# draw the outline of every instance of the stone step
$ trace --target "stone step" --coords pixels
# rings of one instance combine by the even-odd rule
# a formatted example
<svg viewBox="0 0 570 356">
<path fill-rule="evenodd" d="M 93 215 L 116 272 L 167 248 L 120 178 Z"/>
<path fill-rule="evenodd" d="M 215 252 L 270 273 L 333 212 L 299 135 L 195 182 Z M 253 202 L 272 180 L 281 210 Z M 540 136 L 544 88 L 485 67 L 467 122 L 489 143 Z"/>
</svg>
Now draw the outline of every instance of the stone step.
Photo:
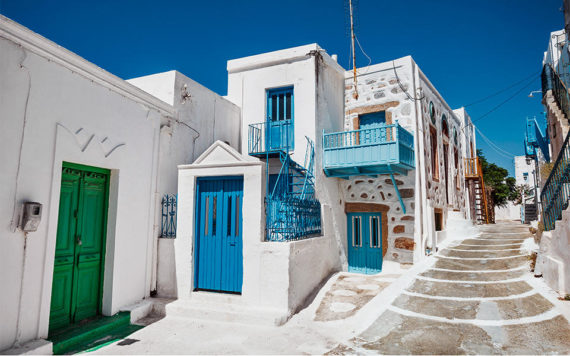
<svg viewBox="0 0 570 356">
<path fill-rule="evenodd" d="M 166 305 L 166 317 L 172 317 L 185 318 L 205 321 L 228 322 L 244 324 L 263 325 L 281 325 L 287 321 L 289 317 L 287 311 L 282 311 L 275 309 L 246 307 L 245 305 L 234 303 L 227 303 L 212 301 L 202 301 L 197 298 L 189 298 L 191 299 L 179 300 Z"/>
</svg>

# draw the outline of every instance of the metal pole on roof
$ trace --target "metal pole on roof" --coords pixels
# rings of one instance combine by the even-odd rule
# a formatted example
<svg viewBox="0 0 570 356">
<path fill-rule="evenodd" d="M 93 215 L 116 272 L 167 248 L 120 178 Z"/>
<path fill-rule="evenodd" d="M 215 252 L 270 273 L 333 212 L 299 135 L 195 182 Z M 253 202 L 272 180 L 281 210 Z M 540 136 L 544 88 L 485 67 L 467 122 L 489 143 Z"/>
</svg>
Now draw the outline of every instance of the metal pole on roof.
<svg viewBox="0 0 570 356">
<path fill-rule="evenodd" d="M 355 61 L 355 39 L 354 28 L 353 15 L 353 11 L 352 0 L 349 0 L 350 17 L 351 37 L 353 67 L 354 87 L 354 99 L 358 99 L 357 81 L 357 77 Z"/>
</svg>

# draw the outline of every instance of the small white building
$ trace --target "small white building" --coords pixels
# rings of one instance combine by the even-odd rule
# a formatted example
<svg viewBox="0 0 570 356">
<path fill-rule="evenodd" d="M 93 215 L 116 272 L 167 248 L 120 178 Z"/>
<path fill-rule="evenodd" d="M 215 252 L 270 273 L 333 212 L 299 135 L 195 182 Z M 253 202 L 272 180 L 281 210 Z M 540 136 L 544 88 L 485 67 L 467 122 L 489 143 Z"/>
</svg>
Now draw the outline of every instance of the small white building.
<svg viewBox="0 0 570 356">
<path fill-rule="evenodd" d="M 48 338 L 49 333 L 98 315 L 112 315 L 127 307 L 148 297 L 157 287 L 157 240 L 161 232 L 161 199 L 164 194 L 177 194 L 177 165 L 190 163 L 217 139 L 239 148 L 240 111 L 234 104 L 176 72 L 168 72 L 127 82 L 6 18 L 0 17 L 0 146 L 2 167 L 0 179 L 0 282 L 4 290 L 1 296 L 0 351 L 21 346 L 31 341 Z M 36 342 L 31 347 L 42 353 L 51 351 L 50 343 Z M 156 80 L 162 85 L 148 85 Z"/>
</svg>

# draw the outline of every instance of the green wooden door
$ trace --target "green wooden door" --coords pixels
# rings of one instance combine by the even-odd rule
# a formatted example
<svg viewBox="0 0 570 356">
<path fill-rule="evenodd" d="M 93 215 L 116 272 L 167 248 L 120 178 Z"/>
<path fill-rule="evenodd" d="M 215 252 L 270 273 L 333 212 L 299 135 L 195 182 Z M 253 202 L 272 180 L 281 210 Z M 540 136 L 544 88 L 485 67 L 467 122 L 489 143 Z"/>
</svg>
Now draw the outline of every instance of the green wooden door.
<svg viewBox="0 0 570 356">
<path fill-rule="evenodd" d="M 100 313 L 101 303 L 103 267 L 105 248 L 106 222 L 109 171 L 97 168 L 64 163 L 62 175 L 59 211 L 50 314 L 50 331 L 96 315 Z"/>
</svg>

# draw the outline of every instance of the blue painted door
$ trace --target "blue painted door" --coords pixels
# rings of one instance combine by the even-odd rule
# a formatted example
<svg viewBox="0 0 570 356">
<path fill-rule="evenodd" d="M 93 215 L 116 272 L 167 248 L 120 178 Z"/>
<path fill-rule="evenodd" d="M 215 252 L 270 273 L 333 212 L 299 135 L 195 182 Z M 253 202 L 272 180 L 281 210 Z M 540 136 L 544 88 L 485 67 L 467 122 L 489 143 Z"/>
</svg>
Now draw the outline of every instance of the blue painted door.
<svg viewBox="0 0 570 356">
<path fill-rule="evenodd" d="M 378 142 L 382 142 L 386 140 L 386 130 L 379 129 L 377 130 L 367 130 L 385 126 L 386 122 L 385 114 L 384 111 L 377 112 L 361 115 L 359 117 L 359 129 L 368 131 L 361 131 L 361 137 L 360 144 L 366 144 Z"/>
<path fill-rule="evenodd" d="M 360 273 L 371 274 L 380 272 L 382 268 L 382 234 L 381 213 L 347 213 L 348 243 L 348 271 Z"/>
<path fill-rule="evenodd" d="M 272 89 L 267 91 L 267 139 L 266 143 L 268 151 L 281 150 L 286 148 L 293 149 L 294 135 L 294 107 L 293 86 L 286 88 Z"/>
<path fill-rule="evenodd" d="M 243 276 L 242 239 L 242 211 L 243 189 L 243 177 L 208 177 L 206 178 L 198 178 L 197 183 L 195 249 L 195 262 L 194 285 L 195 289 L 241 293 Z"/>
</svg>

